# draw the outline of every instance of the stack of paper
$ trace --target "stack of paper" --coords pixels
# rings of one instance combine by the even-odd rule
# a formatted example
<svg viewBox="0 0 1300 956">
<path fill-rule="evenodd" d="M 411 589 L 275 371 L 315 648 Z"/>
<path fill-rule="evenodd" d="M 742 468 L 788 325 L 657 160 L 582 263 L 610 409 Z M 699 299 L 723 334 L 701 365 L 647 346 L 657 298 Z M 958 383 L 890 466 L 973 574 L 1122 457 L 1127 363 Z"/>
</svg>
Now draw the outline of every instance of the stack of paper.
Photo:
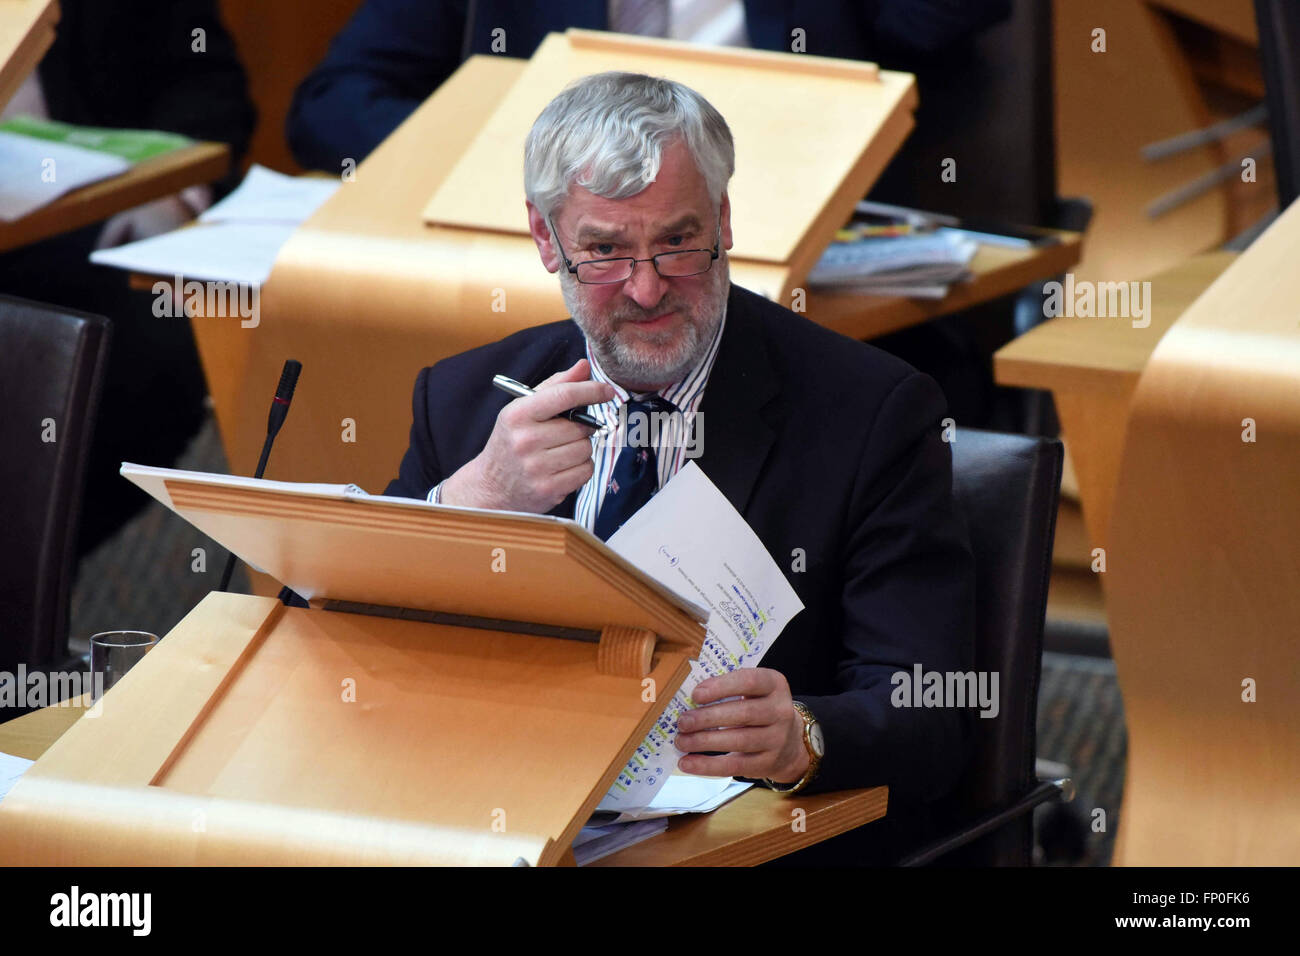
<svg viewBox="0 0 1300 956">
<path fill-rule="evenodd" d="M 131 162 L 118 156 L 72 145 L 39 139 L 0 129 L 0 170 L 4 171 L 0 183 L 0 220 L 10 222 L 21 218 L 74 190 L 98 181 L 118 175 L 130 168 Z"/>
<path fill-rule="evenodd" d="M 871 237 L 832 243 L 808 275 L 809 286 L 830 291 L 940 298 L 947 294 L 949 285 L 967 277 L 969 264 L 979 244 L 960 230 L 942 228 L 933 232 L 907 235 Z"/>
<path fill-rule="evenodd" d="M 665 831 L 668 816 L 711 812 L 751 788 L 753 784 L 726 778 L 712 778 L 675 773 L 668 776 L 663 786 L 646 807 L 620 813 L 596 812 L 573 843 L 577 865 L 583 865 Z"/>
<path fill-rule="evenodd" d="M 667 818 L 655 818 L 626 823 L 617 823 L 600 826 L 587 826 L 582 828 L 572 844 L 576 865 L 583 866 L 637 843 L 666 831 Z"/>
<path fill-rule="evenodd" d="M 689 674 L 596 809 L 631 813 L 648 807 L 676 769 L 680 755 L 675 746 L 678 716 L 695 705 L 690 695 L 702 681 L 740 668 L 757 666 L 791 618 L 804 608 L 801 601 L 757 535 L 695 462 L 690 462 L 608 540 L 607 546 L 684 599 L 705 605 L 709 612 L 705 643 Z M 731 778 L 711 778 L 708 787 L 725 789 Z M 694 793 L 689 805 L 676 804 L 683 811 L 692 811 L 701 799 Z"/>
<path fill-rule="evenodd" d="M 200 216 L 199 225 L 91 254 L 91 262 L 151 275 L 178 276 L 199 280 L 230 281 L 259 287 L 267 280 L 279 251 L 296 228 L 316 211 L 340 185 L 339 180 L 288 176 L 254 164 L 240 187 Z"/>
</svg>

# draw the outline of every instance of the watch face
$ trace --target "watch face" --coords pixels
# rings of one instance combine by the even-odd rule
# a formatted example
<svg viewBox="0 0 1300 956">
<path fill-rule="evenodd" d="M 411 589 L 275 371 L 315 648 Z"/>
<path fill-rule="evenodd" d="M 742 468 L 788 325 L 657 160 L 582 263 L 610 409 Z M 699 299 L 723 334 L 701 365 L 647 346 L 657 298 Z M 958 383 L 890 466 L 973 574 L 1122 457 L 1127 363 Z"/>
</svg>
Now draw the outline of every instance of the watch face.
<svg viewBox="0 0 1300 956">
<path fill-rule="evenodd" d="M 809 729 L 809 741 L 815 754 L 820 758 L 824 756 L 825 751 L 823 734 L 819 723 L 814 722 Z"/>
</svg>

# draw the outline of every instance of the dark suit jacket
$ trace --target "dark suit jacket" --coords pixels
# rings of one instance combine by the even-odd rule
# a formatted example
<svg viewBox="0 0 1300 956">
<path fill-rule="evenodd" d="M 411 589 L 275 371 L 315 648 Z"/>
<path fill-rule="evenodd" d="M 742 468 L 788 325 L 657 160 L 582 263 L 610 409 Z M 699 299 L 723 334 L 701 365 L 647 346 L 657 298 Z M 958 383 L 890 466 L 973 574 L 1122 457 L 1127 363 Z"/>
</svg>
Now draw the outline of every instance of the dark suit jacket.
<svg viewBox="0 0 1300 956">
<path fill-rule="evenodd" d="M 567 0 L 563 3 L 531 3 L 520 0 L 366 0 L 334 41 L 323 61 L 297 88 L 286 123 L 286 136 L 295 157 L 303 166 L 337 172 L 344 157 L 361 161 L 471 54 L 499 53 L 518 58 L 530 57 L 547 33 L 569 28 L 608 29 L 608 0 Z M 887 67 L 915 72 L 941 65 L 953 44 L 1008 15 L 1011 0 L 801 0 L 745 0 L 746 27 L 754 48 L 790 51 L 794 28 L 802 28 L 807 54 L 876 61 Z M 505 50 L 493 49 L 494 30 L 504 29 Z"/>
<path fill-rule="evenodd" d="M 970 670 L 973 645 L 973 566 L 964 524 L 953 508 L 950 448 L 941 439 L 944 398 L 933 381 L 885 352 L 838 335 L 733 284 L 723 339 L 702 403 L 703 444 L 698 464 L 753 528 L 805 604 L 761 663 L 785 673 L 795 696 L 808 704 L 824 728 L 827 752 L 814 789 L 826 790 L 886 784 L 891 787 L 891 816 L 896 803 L 936 798 L 949 789 L 964 764 L 968 713 L 947 709 L 893 708 L 891 674 L 919 663 L 928 671 Z M 410 446 L 386 494 L 419 498 L 482 450 L 503 405 L 510 400 L 489 384 L 497 372 L 532 385 L 584 357 L 584 338 L 575 323 L 567 321 L 532 328 L 425 368 L 416 378 Z M 573 517 L 576 492 L 551 513 Z M 794 571 L 796 548 L 806 555 L 806 570 Z"/>
</svg>

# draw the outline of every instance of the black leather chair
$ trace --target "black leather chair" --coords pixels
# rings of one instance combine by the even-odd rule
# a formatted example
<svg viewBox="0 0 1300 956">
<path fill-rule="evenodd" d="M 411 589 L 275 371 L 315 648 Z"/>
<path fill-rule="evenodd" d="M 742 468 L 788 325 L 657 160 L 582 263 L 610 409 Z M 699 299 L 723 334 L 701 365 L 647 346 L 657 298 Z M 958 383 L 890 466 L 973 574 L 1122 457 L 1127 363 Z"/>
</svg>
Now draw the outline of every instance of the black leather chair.
<svg viewBox="0 0 1300 956">
<path fill-rule="evenodd" d="M 0 493 L 0 527 L 5 530 L 0 555 L 0 670 L 14 672 L 20 662 L 30 669 L 80 669 L 68 657 L 69 606 L 87 456 L 97 414 L 112 329 L 107 318 L 0 295 Z"/>
<path fill-rule="evenodd" d="M 1042 640 L 1063 454 L 1060 440 L 957 428 L 953 445 L 954 495 L 967 520 L 977 569 L 977 623 L 975 669 L 999 673 L 1000 708 L 997 718 L 973 717 L 973 755 L 953 793 L 937 808 L 944 835 L 937 840 L 902 854 L 901 865 L 919 865 L 937 862 L 956 865 L 1029 865 L 1033 854 L 1032 807 L 1051 799 L 1073 797 L 1069 780 L 1040 782 L 1035 774 L 1037 698 L 1041 668 Z"/>
</svg>

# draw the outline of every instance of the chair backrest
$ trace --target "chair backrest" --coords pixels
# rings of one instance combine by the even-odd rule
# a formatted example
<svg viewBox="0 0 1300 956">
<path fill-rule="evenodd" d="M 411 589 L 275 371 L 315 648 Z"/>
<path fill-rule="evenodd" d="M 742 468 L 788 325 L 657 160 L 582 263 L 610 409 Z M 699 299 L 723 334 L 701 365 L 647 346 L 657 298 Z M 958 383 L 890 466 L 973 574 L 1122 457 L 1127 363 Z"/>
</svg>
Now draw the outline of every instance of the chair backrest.
<svg viewBox="0 0 1300 956">
<path fill-rule="evenodd" d="M 96 416 L 110 339 L 110 324 L 106 318 L 0 295 L 0 471 L 0 535 L 0 670 L 13 671 L 20 662 L 30 669 L 60 665 L 67 653 L 69 605 L 86 462 Z"/>
<path fill-rule="evenodd" d="M 977 576 L 975 669 L 999 674 L 999 711 L 995 719 L 973 716 L 973 757 L 943 810 L 949 824 L 960 826 L 983 813 L 1006 806 L 1035 787 L 1037 697 L 1041 667 L 1042 641 L 1064 447 L 1059 440 L 957 428 L 952 445 L 954 496 L 968 523 Z M 1027 814 L 950 855 L 944 862 L 1027 865 L 1032 851 L 1032 818 Z"/>
<path fill-rule="evenodd" d="M 1272 150 L 1279 196 L 1279 209 L 1285 209 L 1300 195 L 1300 6 L 1292 0 L 1255 0 L 1261 68 L 1264 75 Z"/>
</svg>

